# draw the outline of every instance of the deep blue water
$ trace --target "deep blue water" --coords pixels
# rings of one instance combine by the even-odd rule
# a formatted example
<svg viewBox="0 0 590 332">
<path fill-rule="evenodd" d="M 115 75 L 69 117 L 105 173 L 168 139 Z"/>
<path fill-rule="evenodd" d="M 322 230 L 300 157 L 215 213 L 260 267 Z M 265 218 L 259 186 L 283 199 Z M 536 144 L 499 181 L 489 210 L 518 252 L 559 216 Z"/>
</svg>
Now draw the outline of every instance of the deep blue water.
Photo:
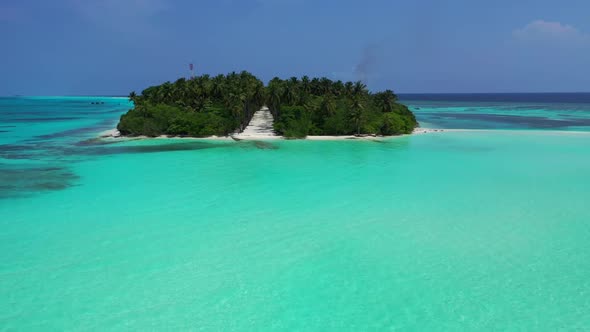
<svg viewBox="0 0 590 332">
<path fill-rule="evenodd" d="M 422 127 L 457 129 L 509 129 L 577 131 L 590 131 L 590 93 L 537 93 L 507 94 L 405 94 L 399 96 L 401 101 L 409 106 L 415 113 Z"/>
<path fill-rule="evenodd" d="M 438 94 L 428 93 L 415 93 L 413 94 L 399 94 L 398 97 L 403 101 L 435 101 L 458 102 L 504 102 L 527 103 L 590 103 L 590 93 L 466 93 L 464 94 L 460 93 L 446 94 L 442 93 Z"/>
</svg>

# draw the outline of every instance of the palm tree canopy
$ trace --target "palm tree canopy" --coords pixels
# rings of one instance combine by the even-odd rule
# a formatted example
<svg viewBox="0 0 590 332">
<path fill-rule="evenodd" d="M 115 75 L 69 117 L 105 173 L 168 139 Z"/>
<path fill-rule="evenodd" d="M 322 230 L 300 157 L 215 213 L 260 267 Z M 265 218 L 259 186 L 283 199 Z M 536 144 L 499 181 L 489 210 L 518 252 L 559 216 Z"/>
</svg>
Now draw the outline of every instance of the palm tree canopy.
<svg viewBox="0 0 590 332">
<path fill-rule="evenodd" d="M 199 76 L 189 80 L 183 78 L 144 89 L 139 95 L 134 92 L 129 93 L 129 99 L 134 102 L 135 107 L 122 117 L 118 127 L 123 135 L 189 135 L 193 136 L 224 135 L 241 128 L 249 122 L 254 113 L 264 105 L 268 106 L 275 118 L 275 131 L 286 136 L 303 137 L 310 134 L 321 135 L 346 135 L 364 133 L 391 135 L 411 132 L 417 125 L 416 117 L 406 106 L 399 103 L 396 94 L 391 90 L 374 93 L 369 92 L 366 85 L 361 82 L 350 82 L 334 81 L 326 77 L 292 77 L 286 80 L 275 77 L 265 86 L 258 78 L 246 71 L 213 76 L 206 75 Z"/>
</svg>

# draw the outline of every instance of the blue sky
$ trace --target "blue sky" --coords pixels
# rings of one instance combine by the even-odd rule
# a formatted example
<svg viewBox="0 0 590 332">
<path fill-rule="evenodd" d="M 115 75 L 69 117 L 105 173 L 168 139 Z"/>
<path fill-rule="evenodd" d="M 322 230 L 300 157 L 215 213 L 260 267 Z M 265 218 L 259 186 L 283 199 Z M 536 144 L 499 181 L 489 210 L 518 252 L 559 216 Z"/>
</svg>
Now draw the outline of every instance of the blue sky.
<svg viewBox="0 0 590 332">
<path fill-rule="evenodd" d="M 194 62 L 198 73 L 218 74 L 246 69 L 266 81 L 275 76 L 327 76 L 334 79 L 351 80 L 364 78 L 372 90 L 389 88 L 401 93 L 416 92 L 541 92 L 590 91 L 590 2 L 586 0 L 389 0 L 193 0 L 0 0 L 0 95 L 31 95 L 108 94 L 125 95 L 132 90 L 140 91 L 147 86 L 187 75 L 189 62 Z"/>
</svg>

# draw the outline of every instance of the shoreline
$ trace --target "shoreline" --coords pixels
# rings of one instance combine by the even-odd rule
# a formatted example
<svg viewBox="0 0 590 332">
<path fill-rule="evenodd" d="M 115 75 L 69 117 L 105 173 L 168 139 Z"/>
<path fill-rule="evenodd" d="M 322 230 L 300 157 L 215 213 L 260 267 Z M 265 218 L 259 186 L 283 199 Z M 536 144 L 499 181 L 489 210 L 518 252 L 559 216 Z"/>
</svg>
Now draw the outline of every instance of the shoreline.
<svg viewBox="0 0 590 332">
<path fill-rule="evenodd" d="M 394 136 L 374 136 L 370 135 L 364 136 L 345 135 L 339 136 L 330 135 L 322 136 L 308 136 L 304 138 L 286 138 L 282 136 L 254 135 L 243 136 L 239 135 L 198 137 L 192 137 L 170 136 L 162 135 L 154 137 L 142 136 L 127 136 L 121 135 L 117 129 L 113 129 L 101 132 L 97 137 L 101 139 L 111 139 L 130 140 L 134 139 L 159 140 L 173 139 L 178 140 L 207 140 L 230 141 L 289 140 L 331 141 L 348 140 L 375 140 L 397 138 L 415 135 L 431 134 L 436 133 L 470 132 L 477 133 L 489 133 L 491 132 L 509 134 L 537 134 L 560 135 L 590 135 L 590 131 L 545 130 L 525 129 L 454 129 L 432 128 L 417 128 L 410 134 L 405 134 Z"/>
<path fill-rule="evenodd" d="M 299 140 L 322 141 L 353 140 L 369 140 L 394 138 L 445 131 L 444 129 L 417 128 L 412 134 L 405 134 L 393 136 L 378 136 L 368 135 L 364 136 L 346 135 L 337 136 L 333 135 L 317 136 L 310 135 L 304 138 L 287 138 L 283 136 L 271 136 L 263 134 L 261 135 L 250 134 L 246 136 L 238 135 L 197 137 L 187 137 L 162 135 L 154 137 L 142 136 L 127 136 L 121 135 L 117 129 L 113 129 L 102 132 L 99 134 L 99 138 L 104 139 L 119 139 L 123 140 L 128 139 L 176 139 L 199 140 L 239 141 L 280 140 Z"/>
</svg>

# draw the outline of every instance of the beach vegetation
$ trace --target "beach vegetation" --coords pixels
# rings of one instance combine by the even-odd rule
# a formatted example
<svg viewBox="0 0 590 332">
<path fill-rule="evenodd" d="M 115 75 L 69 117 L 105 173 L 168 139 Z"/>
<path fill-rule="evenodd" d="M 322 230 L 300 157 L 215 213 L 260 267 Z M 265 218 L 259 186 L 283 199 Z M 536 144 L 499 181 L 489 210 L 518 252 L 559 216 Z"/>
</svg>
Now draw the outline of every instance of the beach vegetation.
<svg viewBox="0 0 590 332">
<path fill-rule="evenodd" d="M 309 135 L 395 135 L 411 133 L 418 124 L 414 115 L 405 105 L 399 103 L 394 91 L 388 90 L 372 94 L 362 82 L 351 82 L 333 81 L 327 78 L 292 77 L 284 80 L 277 77 L 271 79 L 267 85 L 250 73 L 244 72 L 212 77 L 208 75 L 199 76 L 188 80 L 183 78 L 147 88 L 139 94 L 131 92 L 128 97 L 134 104 L 134 108 L 122 116 L 117 128 L 124 135 L 135 135 L 157 136 L 161 135 L 202 137 L 215 135 L 223 136 L 242 131 L 249 122 L 255 112 L 265 105 L 269 108 L 274 118 L 274 129 L 277 134 L 293 138 L 303 138 Z"/>
<path fill-rule="evenodd" d="M 333 81 L 327 78 L 310 78 L 305 76 L 300 79 L 292 78 L 285 80 L 274 78 L 270 81 L 267 88 L 270 96 L 268 104 L 275 119 L 274 128 L 277 133 L 289 137 L 304 137 L 310 135 L 398 135 L 411 133 L 418 124 L 414 115 L 406 106 L 398 102 L 398 98 L 392 90 L 374 93 L 370 92 L 362 82 L 351 82 Z"/>
</svg>

